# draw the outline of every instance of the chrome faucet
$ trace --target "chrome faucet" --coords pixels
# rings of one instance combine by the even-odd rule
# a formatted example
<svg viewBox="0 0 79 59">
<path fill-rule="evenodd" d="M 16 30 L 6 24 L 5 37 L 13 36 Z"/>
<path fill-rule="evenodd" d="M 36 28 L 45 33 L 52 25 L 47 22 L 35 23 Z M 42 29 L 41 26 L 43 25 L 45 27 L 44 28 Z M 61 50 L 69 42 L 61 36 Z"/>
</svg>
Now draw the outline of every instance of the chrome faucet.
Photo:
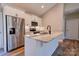
<svg viewBox="0 0 79 59">
<path fill-rule="evenodd" d="M 49 25 L 48 24 L 47 29 L 49 33 L 50 35 L 51 33 L 51 26 Z"/>
</svg>

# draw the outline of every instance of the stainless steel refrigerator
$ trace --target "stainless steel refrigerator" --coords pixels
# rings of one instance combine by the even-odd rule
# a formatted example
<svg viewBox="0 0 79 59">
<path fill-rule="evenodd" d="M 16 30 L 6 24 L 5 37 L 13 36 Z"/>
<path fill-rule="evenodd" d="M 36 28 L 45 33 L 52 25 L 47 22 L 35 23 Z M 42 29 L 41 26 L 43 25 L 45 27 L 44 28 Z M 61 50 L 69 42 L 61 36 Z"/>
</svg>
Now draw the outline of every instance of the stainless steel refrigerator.
<svg viewBox="0 0 79 59">
<path fill-rule="evenodd" d="M 6 43 L 7 47 L 6 47 L 8 52 L 9 51 L 10 51 L 23 46 L 24 44 L 24 33 L 25 29 L 24 31 L 25 27 L 25 26 L 24 22 L 25 23 L 24 19 L 21 18 L 8 15 L 6 15 L 6 33 L 7 31 L 6 36 L 7 38 Z"/>
</svg>

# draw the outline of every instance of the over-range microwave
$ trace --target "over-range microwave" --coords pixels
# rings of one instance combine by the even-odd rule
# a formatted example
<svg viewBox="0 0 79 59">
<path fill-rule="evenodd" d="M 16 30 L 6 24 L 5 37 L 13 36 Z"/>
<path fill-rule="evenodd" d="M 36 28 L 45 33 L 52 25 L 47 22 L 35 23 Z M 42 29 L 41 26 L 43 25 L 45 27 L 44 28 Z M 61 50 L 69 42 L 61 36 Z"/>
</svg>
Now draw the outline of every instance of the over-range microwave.
<svg viewBox="0 0 79 59">
<path fill-rule="evenodd" d="M 31 24 L 31 26 L 38 26 L 38 22 L 32 21 Z"/>
</svg>

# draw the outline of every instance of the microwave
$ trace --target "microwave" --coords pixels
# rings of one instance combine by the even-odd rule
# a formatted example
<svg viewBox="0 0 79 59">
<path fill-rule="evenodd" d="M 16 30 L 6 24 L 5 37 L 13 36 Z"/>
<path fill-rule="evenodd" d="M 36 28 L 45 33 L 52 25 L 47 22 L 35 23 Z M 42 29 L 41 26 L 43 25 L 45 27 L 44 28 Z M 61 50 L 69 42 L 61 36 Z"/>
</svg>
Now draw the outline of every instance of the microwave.
<svg viewBox="0 0 79 59">
<path fill-rule="evenodd" d="M 32 21 L 31 24 L 31 26 L 35 26 L 33 27 L 38 26 L 38 22 Z"/>
</svg>

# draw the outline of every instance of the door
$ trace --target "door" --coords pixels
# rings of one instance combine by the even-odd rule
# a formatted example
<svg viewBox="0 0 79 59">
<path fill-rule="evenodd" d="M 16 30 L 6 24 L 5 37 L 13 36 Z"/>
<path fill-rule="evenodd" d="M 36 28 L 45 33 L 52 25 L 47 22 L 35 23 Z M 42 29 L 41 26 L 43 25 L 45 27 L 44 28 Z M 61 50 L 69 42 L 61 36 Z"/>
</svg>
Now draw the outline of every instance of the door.
<svg viewBox="0 0 79 59">
<path fill-rule="evenodd" d="M 7 41 L 6 39 L 7 43 L 7 51 L 9 51 L 17 47 L 17 41 L 16 36 L 14 32 L 16 24 L 16 20 L 18 20 L 14 17 L 10 16 L 6 16 L 7 20 L 6 18 L 7 24 L 6 28 L 7 26 Z"/>
<path fill-rule="evenodd" d="M 78 24 L 79 20 L 77 19 L 67 19 L 66 22 L 66 38 L 69 39 L 78 39 Z"/>
<path fill-rule="evenodd" d="M 24 45 L 24 27 L 25 29 L 24 24 L 24 19 L 20 18 L 17 18 L 17 26 L 16 24 L 17 28 L 16 26 L 17 32 L 16 30 L 17 33 L 15 34 L 19 36 L 16 37 L 18 37 L 17 42 L 17 46 L 19 47 Z"/>
</svg>

